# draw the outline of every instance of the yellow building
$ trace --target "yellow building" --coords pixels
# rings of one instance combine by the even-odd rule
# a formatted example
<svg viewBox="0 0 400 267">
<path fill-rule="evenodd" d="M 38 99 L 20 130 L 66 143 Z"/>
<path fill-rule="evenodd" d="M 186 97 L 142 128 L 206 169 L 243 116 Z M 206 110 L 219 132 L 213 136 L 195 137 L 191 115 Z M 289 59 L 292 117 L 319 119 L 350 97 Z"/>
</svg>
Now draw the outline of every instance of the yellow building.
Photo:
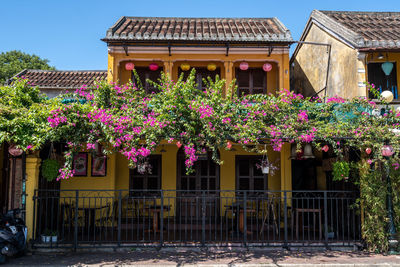
<svg viewBox="0 0 400 267">
<path fill-rule="evenodd" d="M 334 198 L 323 189 L 327 188 L 324 180 L 316 179 L 322 172 L 321 167 L 314 168 L 316 162 L 312 151 L 306 151 L 304 157 L 311 159 L 299 161 L 287 142 L 278 153 L 266 145 L 267 156 L 246 152 L 241 146 L 233 144 L 232 150 L 219 150 L 222 165 L 217 165 L 208 153 L 200 154 L 191 174 L 186 173 L 183 153 L 178 144 L 163 141 L 149 158 L 152 171 L 143 172 L 137 169 L 128 169 L 128 160 L 118 153 L 103 158 L 91 153 L 79 153 L 74 160 L 75 177 L 56 183 L 43 181 L 39 171 L 40 161 L 46 158 L 52 150 L 57 154 L 63 151 L 62 144 L 44 148 L 38 156 L 30 155 L 27 159 L 27 202 L 26 215 L 29 232 L 35 246 L 50 246 L 41 239 L 46 230 L 57 232 L 58 242 L 49 242 L 51 246 L 112 245 L 182 245 L 252 243 L 265 245 L 304 242 L 311 244 L 340 240 L 347 245 L 358 240 L 359 224 L 353 225 L 351 233 L 333 220 L 338 216 L 347 221 L 351 220 L 358 221 L 356 213 L 345 208 L 337 209 L 345 201 L 354 200 L 354 196 Z M 191 68 L 196 68 L 196 80 L 199 90 L 203 88 L 202 79 L 218 76 L 227 81 L 227 87 L 234 80 L 238 86 L 235 94 L 272 94 L 281 89 L 289 89 L 289 48 L 293 41 L 289 31 L 277 18 L 156 18 L 122 17 L 108 30 L 104 40 L 108 46 L 108 81 L 122 84 L 135 79 L 131 70 L 136 69 L 147 93 L 151 93 L 154 89 L 145 79 L 157 80 L 163 70 L 175 81 L 181 75 L 187 76 Z M 258 166 L 266 158 L 279 168 L 273 173 Z M 328 230 L 336 227 L 336 238 L 328 241 Z M 296 187 L 292 186 L 292 173 L 296 178 Z M 310 195 L 303 190 L 315 190 Z M 292 161 L 297 167 L 292 171 Z"/>
<path fill-rule="evenodd" d="M 291 72 L 292 79 L 291 83 L 292 89 L 308 96 L 316 94 L 322 97 L 340 96 L 346 98 L 351 98 L 360 96 L 373 97 L 367 90 L 365 82 L 373 83 L 381 92 L 385 90 L 392 91 L 395 100 L 399 99 L 398 90 L 400 83 L 400 71 L 398 65 L 400 61 L 399 22 L 400 12 L 363 12 L 327 11 L 313 10 L 300 39 L 300 43 L 296 48 L 291 60 L 292 67 Z M 382 63 L 386 64 L 387 74 L 382 67 Z"/>
</svg>

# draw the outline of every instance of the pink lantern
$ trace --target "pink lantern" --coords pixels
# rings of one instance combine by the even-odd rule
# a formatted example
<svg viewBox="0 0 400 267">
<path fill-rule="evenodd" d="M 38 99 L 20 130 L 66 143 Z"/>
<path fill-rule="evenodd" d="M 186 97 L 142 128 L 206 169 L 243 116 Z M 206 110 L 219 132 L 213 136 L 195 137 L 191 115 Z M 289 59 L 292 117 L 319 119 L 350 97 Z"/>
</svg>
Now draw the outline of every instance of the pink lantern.
<svg viewBox="0 0 400 267">
<path fill-rule="evenodd" d="M 383 146 L 381 151 L 383 156 L 385 157 L 389 157 L 393 155 L 394 153 L 392 146 L 388 145 L 385 145 Z"/>
<path fill-rule="evenodd" d="M 248 69 L 249 67 L 248 63 L 246 62 L 241 62 L 239 67 L 240 69 L 240 70 L 244 71 Z"/>
<path fill-rule="evenodd" d="M 152 71 L 156 71 L 159 67 L 157 63 L 152 63 L 149 65 L 149 69 Z"/>
<path fill-rule="evenodd" d="M 365 150 L 366 154 L 369 154 L 367 155 L 371 154 L 372 150 L 371 148 L 366 148 Z"/>
<path fill-rule="evenodd" d="M 132 71 L 134 68 L 134 64 L 131 62 L 127 62 L 125 65 L 125 69 L 129 71 Z"/>
<path fill-rule="evenodd" d="M 263 66 L 263 70 L 266 72 L 268 72 L 272 70 L 272 65 L 269 63 L 265 63 Z"/>
</svg>

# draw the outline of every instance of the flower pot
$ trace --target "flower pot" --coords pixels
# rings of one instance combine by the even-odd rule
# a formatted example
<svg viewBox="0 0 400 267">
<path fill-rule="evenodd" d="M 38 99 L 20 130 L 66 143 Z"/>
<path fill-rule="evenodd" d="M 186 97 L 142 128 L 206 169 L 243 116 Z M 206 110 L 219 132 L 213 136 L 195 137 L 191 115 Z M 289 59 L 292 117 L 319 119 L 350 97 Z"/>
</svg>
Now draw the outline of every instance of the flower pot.
<svg viewBox="0 0 400 267">
<path fill-rule="evenodd" d="M 42 242 L 45 243 L 50 243 L 51 239 L 51 236 L 47 236 L 43 235 L 41 237 Z"/>
<path fill-rule="evenodd" d="M 51 236 L 51 242 L 53 243 L 57 243 L 57 238 L 58 240 L 57 236 Z"/>
<path fill-rule="evenodd" d="M 269 167 L 267 166 L 263 167 L 262 168 L 262 173 L 264 174 L 268 174 L 269 172 Z"/>
<path fill-rule="evenodd" d="M 335 235 L 335 233 L 333 232 L 328 232 L 327 235 L 328 240 L 329 239 L 333 239 Z"/>
</svg>

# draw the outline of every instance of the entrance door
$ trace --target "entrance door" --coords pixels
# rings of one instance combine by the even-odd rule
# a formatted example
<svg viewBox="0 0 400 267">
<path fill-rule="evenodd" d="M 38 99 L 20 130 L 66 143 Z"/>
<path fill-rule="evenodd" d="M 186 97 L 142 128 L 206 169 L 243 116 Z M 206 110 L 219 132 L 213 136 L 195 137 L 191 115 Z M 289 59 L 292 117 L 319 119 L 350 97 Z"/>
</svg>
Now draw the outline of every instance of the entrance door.
<svg viewBox="0 0 400 267">
<path fill-rule="evenodd" d="M 218 206 L 219 208 L 218 200 L 219 180 L 219 166 L 211 159 L 211 153 L 207 153 L 203 158 L 196 161 L 193 167 L 194 172 L 188 174 L 186 173 L 185 158 L 183 151 L 178 152 L 178 157 L 177 198 L 177 214 L 182 222 L 186 223 L 188 222 L 199 221 L 202 219 L 202 215 L 205 215 L 207 221 L 213 221 L 219 215 Z"/>
</svg>

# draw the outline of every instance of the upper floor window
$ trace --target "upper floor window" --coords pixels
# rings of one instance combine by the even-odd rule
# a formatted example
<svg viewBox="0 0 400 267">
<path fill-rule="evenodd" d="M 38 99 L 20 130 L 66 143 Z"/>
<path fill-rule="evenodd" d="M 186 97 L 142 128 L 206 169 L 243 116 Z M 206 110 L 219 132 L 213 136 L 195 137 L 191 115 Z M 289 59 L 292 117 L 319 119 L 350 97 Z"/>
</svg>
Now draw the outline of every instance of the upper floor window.
<svg viewBox="0 0 400 267">
<path fill-rule="evenodd" d="M 216 74 L 220 76 L 220 68 L 218 68 L 214 71 L 210 71 L 206 69 L 208 68 L 195 68 L 196 70 L 196 74 L 195 83 L 197 84 L 197 88 L 200 90 L 205 90 L 206 88 L 206 83 L 203 82 L 203 79 L 208 80 L 207 78 L 209 77 L 212 78 L 213 81 L 215 81 Z M 186 71 L 184 72 L 180 69 L 179 68 L 178 76 L 179 78 L 182 72 L 184 73 L 184 80 L 186 80 L 190 74 L 190 71 Z"/>
<path fill-rule="evenodd" d="M 161 76 L 162 69 L 160 66 L 157 71 L 152 71 L 147 67 L 135 67 L 135 69 L 140 79 L 142 85 L 147 94 L 156 93 L 158 92 L 158 88 L 147 82 L 148 79 L 154 82 L 158 83 L 158 79 L 162 77 Z M 136 77 L 134 75 L 132 71 L 132 75 L 131 78 L 133 82 L 137 85 Z"/>
<path fill-rule="evenodd" d="M 262 68 L 249 68 L 248 70 L 244 71 L 237 68 L 236 71 L 236 78 L 238 87 L 237 92 L 238 96 L 246 95 L 251 94 L 258 94 L 267 93 L 266 78 L 266 72 L 264 72 Z"/>
<path fill-rule="evenodd" d="M 397 63 L 393 62 L 393 68 L 389 75 L 387 76 L 382 69 L 382 63 L 368 63 L 368 82 L 375 85 L 376 88 L 381 92 L 387 90 L 391 91 L 393 94 L 395 99 L 398 99 L 397 82 L 397 75 L 396 64 Z M 369 98 L 376 98 L 370 92 L 369 94 Z"/>
</svg>

